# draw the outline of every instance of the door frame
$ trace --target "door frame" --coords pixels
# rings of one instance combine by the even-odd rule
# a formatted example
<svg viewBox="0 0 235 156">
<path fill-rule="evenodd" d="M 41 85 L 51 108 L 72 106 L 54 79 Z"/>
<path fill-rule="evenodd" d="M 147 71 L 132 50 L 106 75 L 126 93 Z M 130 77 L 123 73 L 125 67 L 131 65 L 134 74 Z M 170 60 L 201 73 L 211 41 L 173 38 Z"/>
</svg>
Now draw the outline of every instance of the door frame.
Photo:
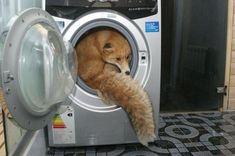
<svg viewBox="0 0 235 156">
<path fill-rule="evenodd" d="M 233 27 L 233 15 L 234 0 L 228 0 L 228 5 L 227 28 L 227 39 L 226 56 L 225 79 L 224 85 L 228 87 L 227 94 L 228 95 L 224 96 L 223 103 L 223 108 L 222 106 L 221 111 L 228 111 L 229 109 L 229 94 L 231 70 L 232 49 L 232 45 Z"/>
</svg>

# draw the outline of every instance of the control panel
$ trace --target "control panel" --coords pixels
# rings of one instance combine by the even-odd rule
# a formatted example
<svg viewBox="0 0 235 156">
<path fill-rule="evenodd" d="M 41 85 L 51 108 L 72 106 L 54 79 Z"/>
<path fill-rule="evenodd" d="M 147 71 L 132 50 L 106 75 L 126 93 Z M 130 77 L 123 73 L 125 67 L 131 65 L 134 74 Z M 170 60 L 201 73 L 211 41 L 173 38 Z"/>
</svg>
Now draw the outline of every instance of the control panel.
<svg viewBox="0 0 235 156">
<path fill-rule="evenodd" d="M 135 19 L 145 17 L 156 14 L 158 11 L 158 0 L 46 0 L 46 11 L 48 11 L 51 15 L 62 18 L 69 19 L 75 19 L 82 14 L 92 10 L 99 9 L 111 9 L 119 12 L 126 15 L 127 16 L 132 19 Z"/>
<path fill-rule="evenodd" d="M 47 0 L 46 2 L 49 6 L 53 5 L 60 6 L 70 6 L 77 7 L 75 6 L 86 7 L 96 7 L 98 3 L 99 5 L 99 7 L 108 7 L 107 3 L 111 4 L 108 6 L 112 7 L 149 7 L 153 8 L 156 5 L 157 1 L 158 0 Z"/>
</svg>

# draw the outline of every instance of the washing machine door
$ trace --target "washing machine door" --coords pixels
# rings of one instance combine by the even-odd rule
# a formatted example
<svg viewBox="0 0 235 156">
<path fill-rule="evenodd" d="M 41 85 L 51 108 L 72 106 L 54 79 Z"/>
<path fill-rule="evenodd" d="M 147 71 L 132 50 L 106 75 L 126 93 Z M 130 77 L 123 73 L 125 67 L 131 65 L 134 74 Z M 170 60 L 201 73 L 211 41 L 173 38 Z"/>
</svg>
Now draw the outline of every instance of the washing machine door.
<svg viewBox="0 0 235 156">
<path fill-rule="evenodd" d="M 76 73 L 76 60 L 75 53 L 72 47 L 69 43 L 64 41 L 56 24 L 52 17 L 46 12 L 40 9 L 33 8 L 35 9 L 29 9 L 21 13 L 19 16 L 15 17 L 6 36 L 4 43 L 4 47 L 1 53 L 1 90 L 2 96 L 0 96 L 2 103 L 8 108 L 16 123 L 23 128 L 31 130 L 39 129 L 45 126 L 53 115 L 71 92 L 75 85 Z"/>
</svg>

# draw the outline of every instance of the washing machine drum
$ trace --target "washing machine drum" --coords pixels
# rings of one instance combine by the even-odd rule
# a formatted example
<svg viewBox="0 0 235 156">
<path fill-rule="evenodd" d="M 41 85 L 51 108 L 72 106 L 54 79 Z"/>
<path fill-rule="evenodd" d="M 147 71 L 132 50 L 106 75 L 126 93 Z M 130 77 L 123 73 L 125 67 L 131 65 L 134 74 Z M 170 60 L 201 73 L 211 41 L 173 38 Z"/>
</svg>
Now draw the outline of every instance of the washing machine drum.
<svg viewBox="0 0 235 156">
<path fill-rule="evenodd" d="M 117 31 L 125 37 L 129 43 L 132 53 L 130 64 L 130 68 L 131 70 L 130 74 L 133 78 L 137 80 L 144 86 L 147 79 L 148 73 L 148 67 L 149 65 L 147 60 L 149 56 L 148 49 L 147 45 L 141 31 L 140 30 L 133 21 L 123 15 L 117 13 L 117 12 L 109 10 L 98 10 L 91 12 L 89 12 L 78 18 L 74 21 L 67 27 L 63 33 L 65 40 L 70 40 L 72 44 L 75 48 L 79 41 L 85 36 L 91 32 L 97 31 L 105 29 L 109 29 Z M 114 105 L 112 106 L 108 106 L 102 102 L 99 97 L 96 96 L 96 92 L 92 89 L 78 76 L 77 81 L 76 89 L 70 97 L 76 104 L 82 107 L 91 111 L 100 112 L 113 111 L 120 108 Z"/>
<path fill-rule="evenodd" d="M 130 74 L 133 78 L 134 77 L 137 70 L 138 64 L 138 59 L 137 46 L 134 40 L 134 39 L 126 30 L 122 29 L 120 25 L 115 25 L 107 26 L 108 25 L 110 25 L 110 23 L 102 23 L 102 25 L 100 25 L 99 25 L 95 22 L 92 24 L 97 25 L 93 28 L 89 28 L 88 26 L 85 26 L 87 30 L 84 34 L 82 31 L 78 31 L 72 40 L 72 44 L 76 46 L 77 45 L 78 45 L 81 40 L 88 35 L 95 32 L 105 30 L 116 31 L 125 37 L 129 43 L 131 50 L 131 59 L 129 63 L 130 69 Z M 77 85 L 79 85 L 85 91 L 90 94 L 96 95 L 96 91 L 95 91 L 88 86 L 79 76 L 79 74 L 78 73 L 77 81 Z M 107 25 L 105 26 L 102 26 L 104 25 Z M 77 57 L 79 57 L 78 55 Z"/>
</svg>

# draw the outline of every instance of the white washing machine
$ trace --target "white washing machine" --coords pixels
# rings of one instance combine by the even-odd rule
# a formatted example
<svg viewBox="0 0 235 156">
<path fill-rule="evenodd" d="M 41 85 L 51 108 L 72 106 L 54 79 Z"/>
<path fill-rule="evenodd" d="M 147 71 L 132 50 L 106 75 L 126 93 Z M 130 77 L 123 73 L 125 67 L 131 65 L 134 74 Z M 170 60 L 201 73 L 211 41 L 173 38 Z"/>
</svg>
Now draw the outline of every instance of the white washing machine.
<svg viewBox="0 0 235 156">
<path fill-rule="evenodd" d="M 76 66 L 73 48 L 86 33 L 97 29 L 108 28 L 115 29 L 124 35 L 129 42 L 132 50 L 131 70 L 131 74 L 134 79 L 138 80 L 148 93 L 152 102 L 156 127 L 156 136 L 158 131 L 159 104 L 160 96 L 161 42 L 161 0 L 96 0 L 47 0 L 45 4 L 46 11 L 39 9 L 29 9 L 22 12 L 18 17 L 14 19 L 4 41 L 3 56 L 1 63 L 2 86 L 9 109 L 17 123 L 22 127 L 27 129 L 34 130 L 47 126 L 49 147 L 56 147 L 87 146 L 100 145 L 121 144 L 138 142 L 134 131 L 126 113 L 122 108 L 115 106 L 109 106 L 105 105 L 92 89 L 87 86 L 73 71 Z"/>
</svg>

